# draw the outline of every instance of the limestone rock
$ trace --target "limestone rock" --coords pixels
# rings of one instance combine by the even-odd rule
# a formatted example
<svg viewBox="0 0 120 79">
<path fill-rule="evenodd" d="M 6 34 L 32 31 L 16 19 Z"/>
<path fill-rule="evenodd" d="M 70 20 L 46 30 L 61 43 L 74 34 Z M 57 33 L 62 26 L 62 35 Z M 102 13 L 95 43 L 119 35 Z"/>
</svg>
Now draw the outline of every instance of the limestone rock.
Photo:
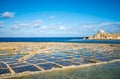
<svg viewBox="0 0 120 79">
<path fill-rule="evenodd" d="M 92 36 L 84 38 L 87 39 L 92 39 L 105 40 L 120 40 L 120 33 L 108 33 L 103 30 L 99 30 L 97 34 L 96 34 Z"/>
</svg>

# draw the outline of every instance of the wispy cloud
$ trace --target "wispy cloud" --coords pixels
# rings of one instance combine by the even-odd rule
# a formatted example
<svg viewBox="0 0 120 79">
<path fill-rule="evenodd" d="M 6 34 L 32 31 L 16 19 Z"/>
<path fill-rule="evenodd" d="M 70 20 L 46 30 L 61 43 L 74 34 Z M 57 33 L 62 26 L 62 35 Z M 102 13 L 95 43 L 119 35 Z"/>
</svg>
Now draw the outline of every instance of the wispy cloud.
<svg viewBox="0 0 120 79">
<path fill-rule="evenodd" d="M 40 25 L 44 22 L 41 20 L 36 20 L 33 24 L 34 27 L 36 28 L 40 27 Z"/>
<path fill-rule="evenodd" d="M 0 28 L 3 28 L 4 25 L 2 21 L 0 21 Z"/>
<path fill-rule="evenodd" d="M 11 18 L 15 17 L 15 12 L 7 12 L 9 11 L 2 13 L 1 16 L 3 18 Z"/>
<path fill-rule="evenodd" d="M 49 24 L 51 25 L 45 26 L 41 26 L 39 29 L 40 31 L 45 32 L 62 32 L 65 31 L 63 32 L 68 31 L 66 30 L 70 28 L 63 25 L 54 23 Z"/>
<path fill-rule="evenodd" d="M 59 29 L 61 31 L 65 31 L 66 29 L 66 27 L 64 26 L 60 26 Z"/>
<path fill-rule="evenodd" d="M 13 30 L 25 28 L 27 28 L 32 24 L 28 23 L 24 23 L 18 22 L 14 24 L 11 26 L 12 31 Z"/>
<path fill-rule="evenodd" d="M 66 26 L 63 24 L 52 23 L 48 25 L 44 24 L 43 24 L 41 20 L 34 20 L 36 21 L 28 22 L 18 22 L 12 25 L 9 25 L 12 27 L 10 27 L 13 32 L 16 31 L 16 32 L 20 32 L 22 33 L 24 29 L 24 35 L 25 33 L 30 34 L 34 33 L 34 35 L 39 35 L 39 32 L 41 36 L 43 34 L 47 35 L 51 34 L 52 35 L 58 35 L 56 34 L 60 35 L 58 34 L 63 35 L 70 35 L 68 36 L 72 35 L 83 36 L 88 36 L 92 35 L 96 33 L 101 29 L 105 30 L 107 32 L 114 33 L 118 32 L 116 33 L 120 33 L 120 22 L 106 22 L 102 23 L 104 22 L 98 23 L 94 23 L 90 22 L 92 23 L 83 24 L 76 26 Z"/>
<path fill-rule="evenodd" d="M 32 22 L 16 22 L 16 23 L 11 25 L 11 30 L 22 29 L 29 29 L 34 28 L 32 29 L 37 28 L 41 27 L 39 26 L 44 22 L 42 20 L 36 20 Z"/>
<path fill-rule="evenodd" d="M 91 23 L 80 25 L 79 24 L 78 28 L 81 34 L 84 33 L 89 34 L 87 33 L 92 34 L 98 32 L 98 30 L 102 29 L 106 31 L 112 33 L 116 33 L 114 32 L 120 33 L 120 22 L 102 22 L 100 23 Z"/>
<path fill-rule="evenodd" d="M 54 16 L 50 16 L 49 19 L 54 19 L 56 17 Z"/>
</svg>

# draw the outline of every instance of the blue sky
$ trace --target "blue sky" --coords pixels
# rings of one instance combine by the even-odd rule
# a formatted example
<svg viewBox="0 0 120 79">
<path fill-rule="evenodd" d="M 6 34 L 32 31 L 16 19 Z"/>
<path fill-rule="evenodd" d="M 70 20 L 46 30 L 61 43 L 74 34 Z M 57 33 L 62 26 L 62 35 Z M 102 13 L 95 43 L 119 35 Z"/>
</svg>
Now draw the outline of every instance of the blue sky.
<svg viewBox="0 0 120 79">
<path fill-rule="evenodd" d="M 0 0 L 0 37 L 77 37 L 90 36 L 96 33 L 100 29 L 102 29 L 108 32 L 113 33 L 120 33 L 120 0 Z"/>
</svg>

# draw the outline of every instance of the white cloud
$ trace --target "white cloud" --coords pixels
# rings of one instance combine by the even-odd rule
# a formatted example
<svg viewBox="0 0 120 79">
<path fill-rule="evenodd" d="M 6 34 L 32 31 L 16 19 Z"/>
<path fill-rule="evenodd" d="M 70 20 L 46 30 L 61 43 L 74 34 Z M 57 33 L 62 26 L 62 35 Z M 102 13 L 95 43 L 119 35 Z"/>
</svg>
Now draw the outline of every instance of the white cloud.
<svg viewBox="0 0 120 79">
<path fill-rule="evenodd" d="M 14 24 L 13 24 L 11 28 L 13 30 L 25 28 L 27 28 L 32 24 L 28 23 L 24 23 L 18 22 Z"/>
<path fill-rule="evenodd" d="M 107 32 L 114 32 L 112 33 L 119 32 L 120 34 L 120 22 L 103 22 L 99 23 L 93 23 L 85 24 L 77 26 L 79 30 L 80 33 L 86 33 L 87 35 L 87 33 L 91 34 L 91 35 L 96 33 L 101 29 L 105 30 Z M 76 28 L 76 30 L 77 30 L 77 29 Z"/>
<path fill-rule="evenodd" d="M 13 18 L 15 16 L 15 12 L 5 12 L 1 14 L 1 17 L 6 18 Z"/>
<path fill-rule="evenodd" d="M 39 30 L 41 30 L 45 32 L 45 31 L 48 32 L 46 31 L 54 32 L 67 31 L 68 28 L 69 30 L 69 27 L 65 27 L 65 26 L 53 23 L 48 26 L 41 26 Z"/>
<path fill-rule="evenodd" d="M 92 23 L 84 24 L 76 26 L 66 26 L 62 24 L 52 23 L 48 25 L 44 25 L 42 24 L 42 20 L 34 20 L 36 21 L 28 22 L 18 22 L 12 25 L 14 27 L 10 28 L 15 30 L 20 29 L 25 29 L 26 32 L 30 33 L 30 29 L 31 30 L 37 34 L 40 32 L 41 32 L 41 35 L 43 33 L 47 35 L 48 34 L 58 34 L 56 33 L 61 34 L 69 34 L 67 35 L 73 34 L 73 35 L 75 34 L 81 36 L 89 36 L 94 34 L 98 32 L 99 29 L 102 29 L 106 31 L 107 32 L 111 32 L 115 33 L 116 32 L 120 32 L 120 22 L 106 22 L 102 23 L 104 22 L 98 23 Z M 40 27 L 38 28 L 36 30 L 36 27 Z"/>
<path fill-rule="evenodd" d="M 43 22 L 42 20 L 36 20 L 33 24 L 34 27 L 38 28 Z"/>
<path fill-rule="evenodd" d="M 102 26 L 107 26 L 116 25 L 120 25 L 120 22 L 104 22 L 97 25 Z"/>
<path fill-rule="evenodd" d="M 62 31 L 66 30 L 66 27 L 65 26 L 61 26 L 60 25 L 59 30 Z"/>
<path fill-rule="evenodd" d="M 14 30 L 19 29 L 21 28 L 15 25 L 14 25 L 9 29 Z"/>
<path fill-rule="evenodd" d="M 46 29 L 48 27 L 46 26 L 42 26 L 41 29 Z"/>
<path fill-rule="evenodd" d="M 53 19 L 55 18 L 55 16 L 51 16 L 48 18 Z"/>
<path fill-rule="evenodd" d="M 26 27 L 30 26 L 30 23 L 16 23 L 16 26 L 21 27 Z"/>
<path fill-rule="evenodd" d="M 51 23 L 50 26 L 57 26 L 59 25 L 55 23 Z"/>
<path fill-rule="evenodd" d="M 13 30 L 14 28 L 14 30 L 19 29 L 25 29 L 34 28 L 32 29 L 40 27 L 41 23 L 42 25 L 42 20 L 35 20 L 37 21 L 29 22 L 16 22 L 15 24 L 11 25 L 11 29 Z"/>
</svg>

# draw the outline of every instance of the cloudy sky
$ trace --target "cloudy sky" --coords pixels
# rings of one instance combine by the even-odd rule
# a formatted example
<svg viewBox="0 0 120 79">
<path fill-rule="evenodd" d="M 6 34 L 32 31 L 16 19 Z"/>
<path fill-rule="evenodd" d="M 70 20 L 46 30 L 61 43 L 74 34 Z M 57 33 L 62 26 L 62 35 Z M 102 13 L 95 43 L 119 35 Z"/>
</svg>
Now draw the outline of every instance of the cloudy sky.
<svg viewBox="0 0 120 79">
<path fill-rule="evenodd" d="M 101 29 L 105 30 L 106 32 L 115 33 L 120 33 L 120 0 L 0 0 L 0 37 L 77 37 L 90 36 L 96 33 L 97 33 L 98 30 Z"/>
</svg>

